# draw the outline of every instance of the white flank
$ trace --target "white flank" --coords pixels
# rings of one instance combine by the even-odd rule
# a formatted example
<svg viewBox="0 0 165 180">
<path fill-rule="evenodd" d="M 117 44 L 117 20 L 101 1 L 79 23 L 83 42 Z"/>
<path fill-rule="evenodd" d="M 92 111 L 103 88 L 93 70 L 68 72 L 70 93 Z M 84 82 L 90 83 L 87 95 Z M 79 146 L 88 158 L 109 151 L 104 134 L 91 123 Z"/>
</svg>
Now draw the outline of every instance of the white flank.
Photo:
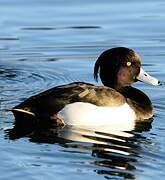
<svg viewBox="0 0 165 180">
<path fill-rule="evenodd" d="M 124 131 L 132 130 L 134 129 L 135 121 L 136 117 L 134 112 L 127 103 L 124 104 L 120 106 L 114 107 L 106 107 L 98 106 L 88 103 L 81 102 L 77 102 L 65 106 L 58 114 L 59 117 L 62 118 L 66 125 L 78 126 L 82 128 L 94 129 L 108 132 L 110 128 L 112 131 L 112 129 Z"/>
</svg>

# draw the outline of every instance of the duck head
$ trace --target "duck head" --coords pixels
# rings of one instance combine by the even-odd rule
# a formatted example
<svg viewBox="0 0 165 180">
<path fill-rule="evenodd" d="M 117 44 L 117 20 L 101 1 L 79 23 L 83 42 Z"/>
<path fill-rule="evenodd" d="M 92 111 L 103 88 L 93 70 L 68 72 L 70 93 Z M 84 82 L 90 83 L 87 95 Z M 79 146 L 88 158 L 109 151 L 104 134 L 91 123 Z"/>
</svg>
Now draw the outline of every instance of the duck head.
<svg viewBox="0 0 165 180">
<path fill-rule="evenodd" d="M 105 51 L 100 55 L 95 64 L 94 71 L 94 77 L 97 81 L 98 77 L 98 73 L 99 73 L 101 80 L 104 85 L 118 90 L 122 88 L 123 87 L 129 86 L 133 83 L 139 80 L 140 81 L 154 85 L 158 85 L 161 83 L 157 79 L 151 76 L 142 69 L 141 64 L 141 60 L 140 55 L 131 49 L 123 47 L 119 47 L 115 48 L 109 49 Z"/>
</svg>

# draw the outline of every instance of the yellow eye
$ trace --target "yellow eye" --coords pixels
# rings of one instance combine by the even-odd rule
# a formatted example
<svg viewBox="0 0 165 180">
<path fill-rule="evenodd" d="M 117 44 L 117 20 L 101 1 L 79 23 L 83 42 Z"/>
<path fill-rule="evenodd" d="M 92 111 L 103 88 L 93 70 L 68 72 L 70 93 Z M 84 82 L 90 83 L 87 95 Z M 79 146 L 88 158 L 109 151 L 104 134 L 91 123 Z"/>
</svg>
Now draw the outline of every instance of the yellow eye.
<svg viewBox="0 0 165 180">
<path fill-rule="evenodd" d="M 128 67 L 131 66 L 131 62 L 129 60 L 126 64 Z"/>
</svg>

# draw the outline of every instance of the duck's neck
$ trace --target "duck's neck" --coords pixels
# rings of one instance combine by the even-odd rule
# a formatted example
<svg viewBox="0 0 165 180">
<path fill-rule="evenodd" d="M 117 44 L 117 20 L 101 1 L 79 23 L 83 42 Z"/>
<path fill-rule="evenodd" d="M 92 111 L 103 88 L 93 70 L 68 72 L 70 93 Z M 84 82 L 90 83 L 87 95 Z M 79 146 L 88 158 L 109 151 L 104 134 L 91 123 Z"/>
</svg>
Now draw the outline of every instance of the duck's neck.
<svg viewBox="0 0 165 180">
<path fill-rule="evenodd" d="M 126 98 L 128 98 L 136 102 L 137 103 L 141 104 L 142 105 L 150 105 L 151 103 L 151 102 L 148 96 L 144 93 L 138 89 L 135 88 L 131 86 L 125 86 L 127 87 L 123 87 L 119 89 L 116 90 L 119 92 Z"/>
</svg>

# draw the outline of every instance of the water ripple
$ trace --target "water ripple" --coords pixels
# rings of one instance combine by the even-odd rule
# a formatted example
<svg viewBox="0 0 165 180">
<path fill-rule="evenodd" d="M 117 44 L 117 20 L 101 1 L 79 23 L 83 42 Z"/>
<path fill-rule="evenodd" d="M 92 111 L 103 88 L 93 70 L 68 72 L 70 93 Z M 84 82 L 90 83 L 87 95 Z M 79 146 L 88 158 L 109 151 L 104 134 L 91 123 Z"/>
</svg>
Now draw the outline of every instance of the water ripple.
<svg viewBox="0 0 165 180">
<path fill-rule="evenodd" d="M 55 30 L 70 29 L 98 29 L 102 27 L 98 26 L 94 26 L 90 25 L 86 26 L 85 25 L 83 26 L 74 26 L 60 27 L 24 27 L 20 29 L 24 30 L 28 30 L 32 31 L 30 30 L 34 31 L 32 30 L 37 31 L 42 31 Z"/>
</svg>

